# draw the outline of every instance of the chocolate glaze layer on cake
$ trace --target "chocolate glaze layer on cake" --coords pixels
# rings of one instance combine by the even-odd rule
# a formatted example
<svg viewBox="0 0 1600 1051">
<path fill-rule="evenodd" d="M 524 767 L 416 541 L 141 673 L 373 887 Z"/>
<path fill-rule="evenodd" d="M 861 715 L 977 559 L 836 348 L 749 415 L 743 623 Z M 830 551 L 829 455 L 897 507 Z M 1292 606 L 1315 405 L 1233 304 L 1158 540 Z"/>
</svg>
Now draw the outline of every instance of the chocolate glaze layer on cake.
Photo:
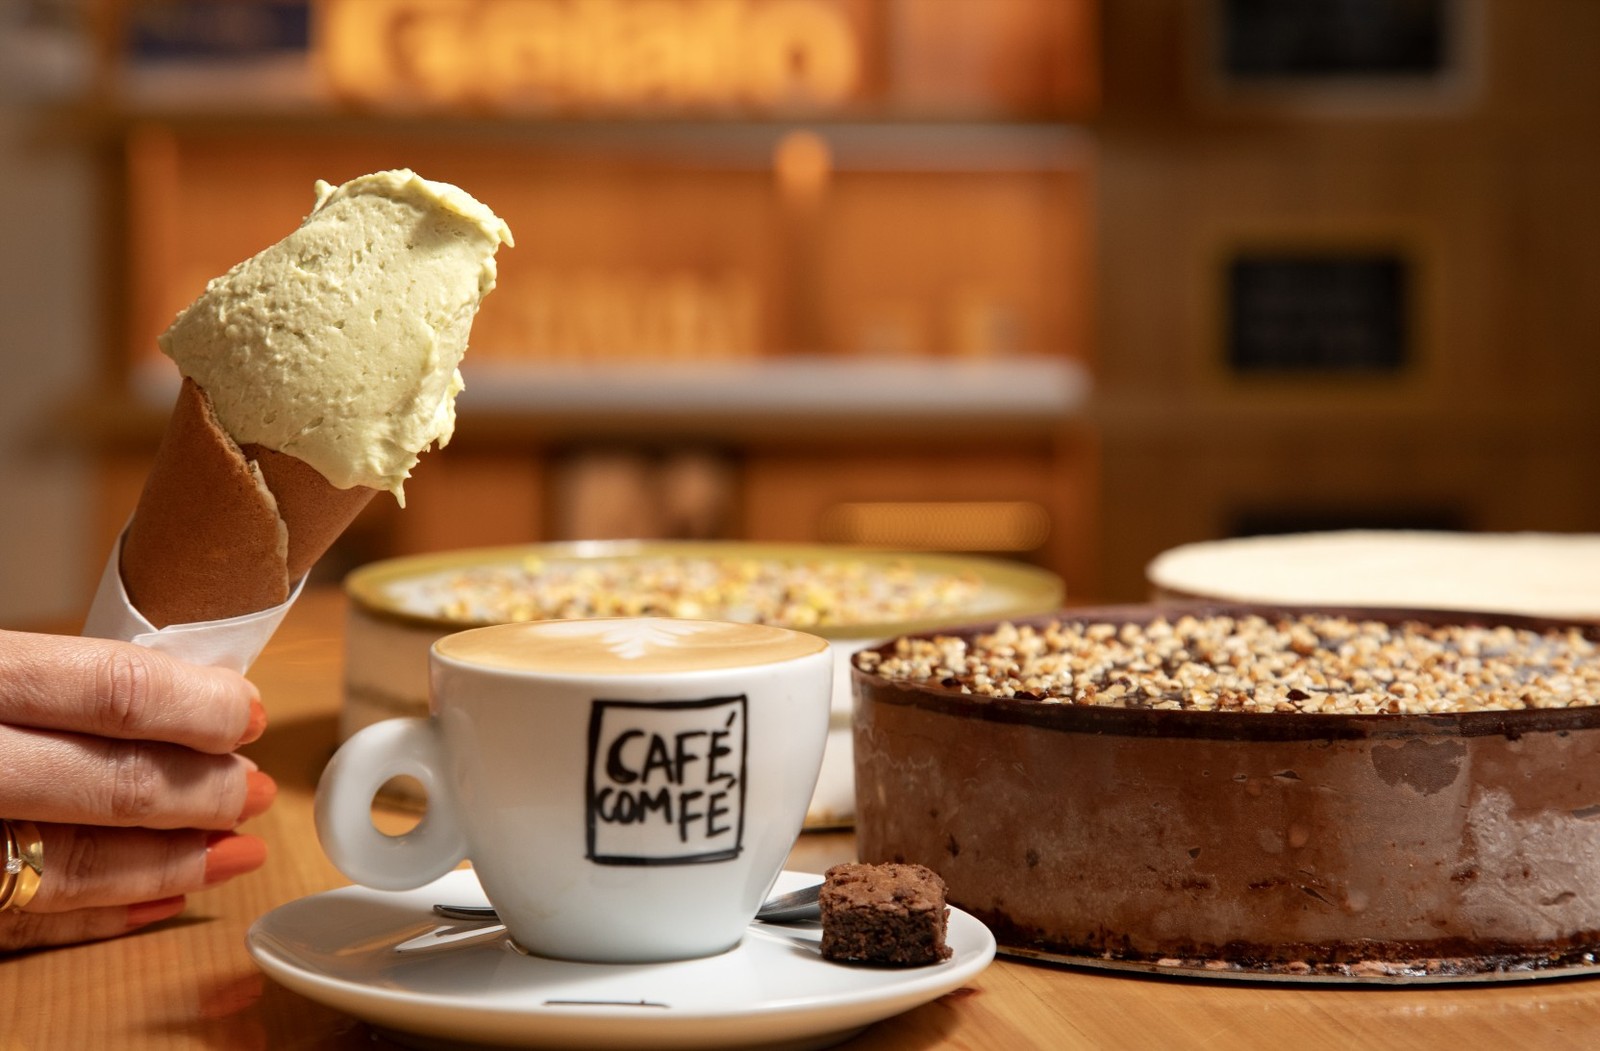
<svg viewBox="0 0 1600 1051">
<path fill-rule="evenodd" d="M 894 681 L 856 669 L 854 675 L 858 853 L 864 862 L 918 862 L 942 873 L 952 902 L 989 924 L 1004 949 L 1022 954 L 1270 974 L 1355 977 L 1475 975 L 1590 966 L 1600 948 L 1600 706 L 1407 715 L 1165 710 L 974 696 L 945 685 Z M 1279 614 L 1271 608 L 1191 605 L 1065 611 L 1059 618 L 1120 624 L 1191 615 Z M 1395 624 L 1502 624 L 1539 631 L 1569 627 L 1537 619 L 1373 610 L 1321 610 Z"/>
</svg>

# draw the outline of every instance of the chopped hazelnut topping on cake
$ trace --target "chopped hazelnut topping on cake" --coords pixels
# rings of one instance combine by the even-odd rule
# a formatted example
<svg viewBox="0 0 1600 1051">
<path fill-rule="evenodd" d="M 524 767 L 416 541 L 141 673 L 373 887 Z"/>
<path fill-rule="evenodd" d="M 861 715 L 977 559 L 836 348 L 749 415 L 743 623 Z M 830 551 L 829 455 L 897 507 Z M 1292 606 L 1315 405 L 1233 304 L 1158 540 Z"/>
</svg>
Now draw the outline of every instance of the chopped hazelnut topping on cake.
<svg viewBox="0 0 1600 1051">
<path fill-rule="evenodd" d="M 1096 706 L 1269 713 L 1408 714 L 1593 706 L 1600 702 L 1600 670 L 1596 642 L 1576 628 L 1540 632 L 1506 626 L 1429 625 L 1411 621 L 1397 626 L 1336 616 L 1305 614 L 1272 619 L 1262 616 L 1192 616 L 1124 624 L 1054 621 L 1042 627 L 1004 623 L 969 640 L 953 636 L 899 639 L 887 656 L 869 650 L 856 656 L 857 667 L 890 680 L 939 685 L 972 696 Z"/>
</svg>

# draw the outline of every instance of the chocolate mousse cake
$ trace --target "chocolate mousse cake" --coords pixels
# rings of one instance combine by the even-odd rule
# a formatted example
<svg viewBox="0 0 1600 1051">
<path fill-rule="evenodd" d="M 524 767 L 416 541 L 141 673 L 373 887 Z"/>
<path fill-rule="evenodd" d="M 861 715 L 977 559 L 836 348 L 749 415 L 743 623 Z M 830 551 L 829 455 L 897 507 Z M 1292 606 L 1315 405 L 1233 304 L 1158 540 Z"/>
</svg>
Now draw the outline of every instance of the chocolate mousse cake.
<svg viewBox="0 0 1600 1051">
<path fill-rule="evenodd" d="M 863 861 L 926 864 L 946 880 L 950 902 L 989 924 L 1004 952 L 1096 965 L 1218 977 L 1387 981 L 1535 977 L 1590 972 L 1600 939 L 1600 628 L 1509 616 L 1192 604 L 1082 610 L 953 634 L 906 637 L 857 655 L 854 676 L 858 854 Z"/>
</svg>

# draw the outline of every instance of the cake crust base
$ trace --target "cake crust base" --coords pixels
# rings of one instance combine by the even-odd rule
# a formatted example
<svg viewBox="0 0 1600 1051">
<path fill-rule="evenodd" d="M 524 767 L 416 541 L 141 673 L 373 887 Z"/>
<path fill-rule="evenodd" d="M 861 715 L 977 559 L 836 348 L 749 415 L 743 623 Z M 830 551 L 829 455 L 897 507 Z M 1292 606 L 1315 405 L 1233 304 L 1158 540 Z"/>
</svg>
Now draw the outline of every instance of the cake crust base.
<svg viewBox="0 0 1600 1051">
<path fill-rule="evenodd" d="M 1407 960 L 1359 960 L 1347 963 L 1267 962 L 1169 957 L 1155 960 L 1128 960 L 1078 956 L 1022 948 L 1016 943 L 998 946 L 997 953 L 1016 958 L 1090 969 L 1184 979 L 1276 983 L 1395 985 L 1428 984 L 1458 984 L 1567 979 L 1600 976 L 1600 961 L 1589 951 L 1529 956 L 1479 956 L 1460 958 L 1419 958 Z"/>
</svg>

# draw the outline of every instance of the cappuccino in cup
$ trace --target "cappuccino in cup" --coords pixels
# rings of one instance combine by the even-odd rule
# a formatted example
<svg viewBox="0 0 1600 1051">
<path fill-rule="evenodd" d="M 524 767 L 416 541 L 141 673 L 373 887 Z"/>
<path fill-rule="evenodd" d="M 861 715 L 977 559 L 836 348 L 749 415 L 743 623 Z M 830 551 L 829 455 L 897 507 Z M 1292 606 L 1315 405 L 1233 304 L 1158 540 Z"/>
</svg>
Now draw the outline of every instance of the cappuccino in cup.
<svg viewBox="0 0 1600 1051">
<path fill-rule="evenodd" d="M 831 655 L 825 640 L 780 627 L 653 618 L 506 624 L 460 632 L 435 643 L 430 658 L 430 719 L 389 719 L 347 740 L 325 772 L 316 797 L 318 833 L 331 859 L 351 880 L 381 889 L 406 890 L 438 878 L 467 858 L 518 947 L 535 954 L 604 962 L 643 962 L 709 955 L 734 947 L 775 879 L 804 821 L 826 740 L 832 683 Z M 427 792 L 428 812 L 416 829 L 395 838 L 378 833 L 370 821 L 371 800 L 397 774 L 415 777 Z"/>
</svg>

